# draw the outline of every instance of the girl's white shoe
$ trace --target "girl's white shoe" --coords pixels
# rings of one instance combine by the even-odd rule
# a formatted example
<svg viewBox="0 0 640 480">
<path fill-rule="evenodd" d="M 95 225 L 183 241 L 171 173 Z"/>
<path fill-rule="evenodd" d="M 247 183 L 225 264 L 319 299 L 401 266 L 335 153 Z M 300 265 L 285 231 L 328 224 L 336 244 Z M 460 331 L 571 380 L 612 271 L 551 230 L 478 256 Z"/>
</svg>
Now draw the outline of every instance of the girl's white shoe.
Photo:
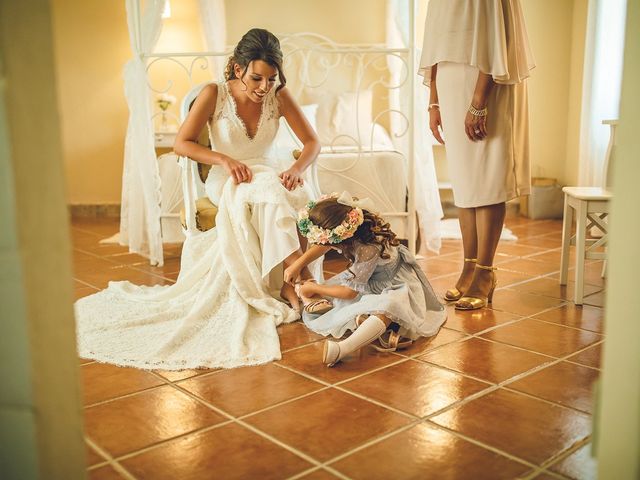
<svg viewBox="0 0 640 480">
<path fill-rule="evenodd" d="M 339 342 L 329 340 L 325 341 L 323 352 L 323 363 L 330 367 L 352 352 L 359 349 L 375 340 L 386 331 L 386 325 L 379 317 L 372 315 L 365 319 L 353 333 L 347 338 Z"/>
</svg>

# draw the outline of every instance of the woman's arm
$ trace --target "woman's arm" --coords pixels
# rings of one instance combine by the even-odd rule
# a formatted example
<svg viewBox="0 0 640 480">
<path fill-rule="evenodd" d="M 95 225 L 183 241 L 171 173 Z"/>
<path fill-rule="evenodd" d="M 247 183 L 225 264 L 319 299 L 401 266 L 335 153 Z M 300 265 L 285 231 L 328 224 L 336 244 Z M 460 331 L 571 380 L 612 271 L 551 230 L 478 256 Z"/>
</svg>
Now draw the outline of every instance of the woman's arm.
<svg viewBox="0 0 640 480">
<path fill-rule="evenodd" d="M 332 248 L 322 245 L 313 245 L 288 267 L 284 270 L 284 281 L 287 283 L 292 284 L 297 281 L 303 268 L 329 251 Z"/>
<path fill-rule="evenodd" d="M 445 143 L 441 135 L 442 128 L 442 124 L 438 99 L 437 86 L 436 80 L 437 76 L 437 64 L 432 66 L 431 71 L 430 96 L 428 111 L 429 113 L 430 129 L 437 141 L 441 144 Z"/>
<path fill-rule="evenodd" d="M 339 285 L 325 285 L 308 282 L 299 287 L 300 294 L 306 297 L 311 297 L 314 295 L 319 295 L 324 297 L 328 297 L 346 299 L 352 299 L 358 296 L 358 292 L 348 287 Z"/>
<path fill-rule="evenodd" d="M 487 136 L 486 124 L 487 112 L 485 109 L 494 84 L 491 74 L 479 72 L 471 103 L 472 110 L 484 111 L 484 115 L 476 115 L 468 111 L 465 118 L 465 131 L 469 139 L 473 141 L 482 140 Z"/>
<path fill-rule="evenodd" d="M 195 100 L 192 107 L 177 134 L 174 146 L 174 151 L 177 155 L 187 157 L 199 163 L 223 166 L 237 184 L 245 181 L 250 182 L 252 178 L 252 172 L 247 166 L 221 153 L 213 151 L 206 147 L 197 143 L 198 137 L 215 110 L 217 95 L 217 84 L 211 84 L 204 87 Z"/>
<path fill-rule="evenodd" d="M 301 155 L 291 167 L 280 175 L 284 185 L 288 190 L 292 190 L 303 183 L 301 176 L 308 166 L 315 161 L 320 150 L 320 143 L 318 138 L 299 106 L 292 96 L 288 89 L 284 86 L 277 94 L 281 112 L 297 137 L 303 145 Z"/>
</svg>

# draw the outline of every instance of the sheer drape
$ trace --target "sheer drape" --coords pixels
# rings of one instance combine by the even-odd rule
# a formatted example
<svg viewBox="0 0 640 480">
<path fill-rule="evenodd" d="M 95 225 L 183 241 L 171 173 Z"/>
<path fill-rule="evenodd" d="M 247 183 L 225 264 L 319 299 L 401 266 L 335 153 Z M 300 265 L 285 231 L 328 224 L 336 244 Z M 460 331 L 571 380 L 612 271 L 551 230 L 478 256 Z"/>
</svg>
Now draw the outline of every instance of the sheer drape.
<svg viewBox="0 0 640 480">
<path fill-rule="evenodd" d="M 119 243 L 130 246 L 128 251 L 148 256 L 152 265 L 163 265 L 162 241 L 160 227 L 160 181 L 154 143 L 151 100 L 147 80 L 145 59 L 142 54 L 152 51 L 160 35 L 162 24 L 161 16 L 166 0 L 146 0 L 144 12 L 140 18 L 138 0 L 126 0 L 127 19 L 133 58 L 125 64 L 124 71 L 125 95 L 129 110 L 129 120 L 125 141 Z"/>
<path fill-rule="evenodd" d="M 591 0 L 589 4 L 589 15 L 585 61 L 583 100 L 579 173 L 579 184 L 587 186 L 602 186 L 604 159 L 609 138 L 609 126 L 601 124 L 603 120 L 618 118 L 619 110 L 625 32 L 626 0 Z"/>
<path fill-rule="evenodd" d="M 441 246 L 440 223 L 443 213 L 438 188 L 432 148 L 432 138 L 429 134 L 427 113 L 428 101 L 427 91 L 421 82 L 415 81 L 414 92 L 407 92 L 407 88 L 390 90 L 390 108 L 408 112 L 408 102 L 415 101 L 413 122 L 414 126 L 415 183 L 414 192 L 415 204 L 419 219 L 419 225 L 426 240 L 426 247 L 437 253 Z M 387 0 L 386 31 L 386 40 L 388 48 L 409 47 L 409 24 L 411 1 L 405 0 Z M 407 72 L 399 60 L 390 57 L 388 62 L 392 86 L 402 82 L 406 75 L 416 75 L 417 72 Z M 409 147 L 407 135 L 394 139 L 395 145 L 403 154 L 408 155 Z M 391 114 L 391 127 L 394 132 L 400 132 L 404 130 L 403 119 L 396 114 Z M 415 53 L 417 62 L 421 54 L 416 44 Z"/>
<path fill-rule="evenodd" d="M 226 48 L 226 25 L 225 0 L 199 0 L 199 7 L 205 44 L 207 50 L 213 52 L 223 52 Z M 215 79 L 222 80 L 227 59 L 223 57 L 216 57 L 213 61 L 213 76 Z"/>
</svg>

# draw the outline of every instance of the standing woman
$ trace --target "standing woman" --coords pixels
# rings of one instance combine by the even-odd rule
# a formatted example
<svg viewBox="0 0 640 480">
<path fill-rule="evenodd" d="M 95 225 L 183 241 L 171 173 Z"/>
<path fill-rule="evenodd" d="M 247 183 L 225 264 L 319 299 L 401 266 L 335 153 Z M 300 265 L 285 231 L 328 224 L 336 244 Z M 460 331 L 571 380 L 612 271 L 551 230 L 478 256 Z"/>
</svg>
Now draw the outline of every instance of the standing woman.
<svg viewBox="0 0 640 480">
<path fill-rule="evenodd" d="M 446 292 L 444 299 L 455 302 L 455 309 L 470 310 L 482 308 L 491 302 L 496 283 L 493 260 L 504 222 L 506 201 L 530 193 L 530 178 L 526 79 L 534 65 L 519 0 L 431 0 L 428 7 L 423 47 L 419 73 L 430 90 L 429 114 L 431 130 L 438 142 L 445 145 L 455 204 L 458 208 L 464 251 L 464 265 L 455 287 Z"/>
</svg>

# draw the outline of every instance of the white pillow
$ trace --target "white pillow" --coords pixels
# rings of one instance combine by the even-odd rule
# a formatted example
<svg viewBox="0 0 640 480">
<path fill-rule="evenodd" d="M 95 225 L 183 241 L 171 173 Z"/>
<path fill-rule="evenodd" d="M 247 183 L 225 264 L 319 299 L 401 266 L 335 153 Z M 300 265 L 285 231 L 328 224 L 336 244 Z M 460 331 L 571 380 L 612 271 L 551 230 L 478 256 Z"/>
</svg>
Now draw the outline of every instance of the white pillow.
<svg viewBox="0 0 640 480">
<path fill-rule="evenodd" d="M 361 145 L 367 145 L 371 134 L 372 120 L 372 90 L 366 90 L 359 93 L 353 92 L 346 92 L 336 95 L 326 95 L 319 103 L 317 114 L 317 131 L 322 145 L 354 145 L 358 140 L 358 126 L 360 130 L 360 141 Z M 355 141 L 348 137 L 352 137 Z"/>
</svg>

